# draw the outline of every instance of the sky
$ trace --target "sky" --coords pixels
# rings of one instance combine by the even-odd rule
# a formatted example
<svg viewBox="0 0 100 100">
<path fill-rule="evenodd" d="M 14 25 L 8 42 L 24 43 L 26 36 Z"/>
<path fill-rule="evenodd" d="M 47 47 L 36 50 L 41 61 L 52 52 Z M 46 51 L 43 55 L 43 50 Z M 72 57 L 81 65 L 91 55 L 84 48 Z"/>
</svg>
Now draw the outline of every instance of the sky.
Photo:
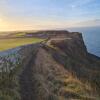
<svg viewBox="0 0 100 100">
<path fill-rule="evenodd" d="M 0 0 L 0 31 L 6 31 L 23 30 L 30 30 L 47 29 L 55 29 L 71 27 L 96 26 L 100 26 L 100 0 Z"/>
</svg>

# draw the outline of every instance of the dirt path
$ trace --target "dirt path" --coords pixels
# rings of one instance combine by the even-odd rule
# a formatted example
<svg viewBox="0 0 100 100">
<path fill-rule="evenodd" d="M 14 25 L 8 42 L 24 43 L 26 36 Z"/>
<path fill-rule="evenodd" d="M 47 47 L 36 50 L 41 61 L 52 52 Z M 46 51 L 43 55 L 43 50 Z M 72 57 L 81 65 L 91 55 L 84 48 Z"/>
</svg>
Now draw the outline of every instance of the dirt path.
<svg viewBox="0 0 100 100">
<path fill-rule="evenodd" d="M 28 62 L 24 62 L 24 63 L 28 63 L 24 66 L 22 73 L 21 73 L 19 81 L 20 87 L 21 100 L 35 100 L 34 89 L 34 83 L 32 77 L 33 79 L 33 69 L 34 65 L 33 67 L 34 63 L 34 60 L 37 53 L 37 51 L 33 53 L 35 54 L 30 54 L 31 57 L 30 58 L 26 58 L 30 60 Z"/>
<path fill-rule="evenodd" d="M 53 39 L 49 39 L 46 44 L 49 45 L 50 45 L 51 41 L 55 40 L 58 41 L 64 40 L 68 39 L 66 40 L 70 39 L 69 40 L 73 38 L 51 38 Z"/>
</svg>

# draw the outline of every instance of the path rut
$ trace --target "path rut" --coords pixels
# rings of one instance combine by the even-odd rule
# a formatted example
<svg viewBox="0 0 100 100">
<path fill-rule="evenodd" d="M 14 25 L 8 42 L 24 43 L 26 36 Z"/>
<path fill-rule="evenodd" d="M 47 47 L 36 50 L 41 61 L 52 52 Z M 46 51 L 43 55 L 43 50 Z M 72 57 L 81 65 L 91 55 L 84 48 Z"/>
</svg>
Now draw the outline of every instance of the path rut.
<svg viewBox="0 0 100 100">
<path fill-rule="evenodd" d="M 34 91 L 34 87 L 33 74 L 33 69 L 34 65 L 35 57 L 37 53 L 37 51 L 35 51 L 34 54 L 30 54 L 31 57 L 30 58 L 26 58 L 30 60 L 27 62 L 25 63 L 27 63 L 24 67 L 22 72 L 21 72 L 19 80 L 20 88 L 21 100 L 35 100 L 35 96 L 34 93 L 35 95 Z"/>
</svg>

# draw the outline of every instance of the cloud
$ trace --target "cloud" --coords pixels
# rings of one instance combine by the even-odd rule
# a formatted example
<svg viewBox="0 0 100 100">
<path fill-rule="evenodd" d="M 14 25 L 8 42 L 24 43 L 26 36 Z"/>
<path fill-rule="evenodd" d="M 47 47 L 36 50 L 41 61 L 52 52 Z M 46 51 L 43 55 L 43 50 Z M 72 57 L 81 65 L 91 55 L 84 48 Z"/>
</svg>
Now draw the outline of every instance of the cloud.
<svg viewBox="0 0 100 100">
<path fill-rule="evenodd" d="M 74 25 L 75 22 L 76 24 L 76 21 L 71 21 L 73 20 L 68 21 L 62 20 L 46 19 L 44 20 L 40 19 L 36 18 L 38 19 L 35 18 L 31 19 L 27 19 L 23 18 L 21 21 L 21 19 L 17 20 L 12 20 L 14 21 L 10 20 L 5 19 L 7 20 L 2 19 L 2 23 L 0 25 L 0 29 L 2 30 L 6 30 L 4 31 L 9 30 L 24 30 L 24 29 L 28 30 L 31 29 L 29 30 L 35 29 L 33 30 L 42 29 L 56 29 L 61 28 L 70 27 Z"/>
<path fill-rule="evenodd" d="M 44 1 L 40 0 L 0 0 L 0 29 L 6 30 L 23 29 L 30 29 L 34 28 L 38 29 L 43 28 L 60 28 L 76 26 L 80 26 L 99 25 L 99 21 L 89 20 L 91 19 L 95 19 L 100 17 L 100 5 L 99 0 L 42 0 Z"/>
<path fill-rule="evenodd" d="M 78 26 L 100 26 L 100 19 L 93 19 L 95 20 L 91 20 L 83 21 L 75 24 Z"/>
</svg>

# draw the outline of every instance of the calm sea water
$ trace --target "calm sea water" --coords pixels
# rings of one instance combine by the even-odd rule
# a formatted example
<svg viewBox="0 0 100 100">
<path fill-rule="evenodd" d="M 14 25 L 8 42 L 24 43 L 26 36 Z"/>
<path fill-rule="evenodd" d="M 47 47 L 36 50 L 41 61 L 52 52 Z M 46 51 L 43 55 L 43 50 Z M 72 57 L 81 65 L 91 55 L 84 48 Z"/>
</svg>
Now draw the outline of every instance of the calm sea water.
<svg viewBox="0 0 100 100">
<path fill-rule="evenodd" d="M 82 33 L 85 44 L 87 46 L 88 52 L 89 52 L 96 55 L 100 57 L 100 27 L 89 27 L 85 28 L 72 28 L 68 30 L 73 31 L 81 32 Z"/>
</svg>

